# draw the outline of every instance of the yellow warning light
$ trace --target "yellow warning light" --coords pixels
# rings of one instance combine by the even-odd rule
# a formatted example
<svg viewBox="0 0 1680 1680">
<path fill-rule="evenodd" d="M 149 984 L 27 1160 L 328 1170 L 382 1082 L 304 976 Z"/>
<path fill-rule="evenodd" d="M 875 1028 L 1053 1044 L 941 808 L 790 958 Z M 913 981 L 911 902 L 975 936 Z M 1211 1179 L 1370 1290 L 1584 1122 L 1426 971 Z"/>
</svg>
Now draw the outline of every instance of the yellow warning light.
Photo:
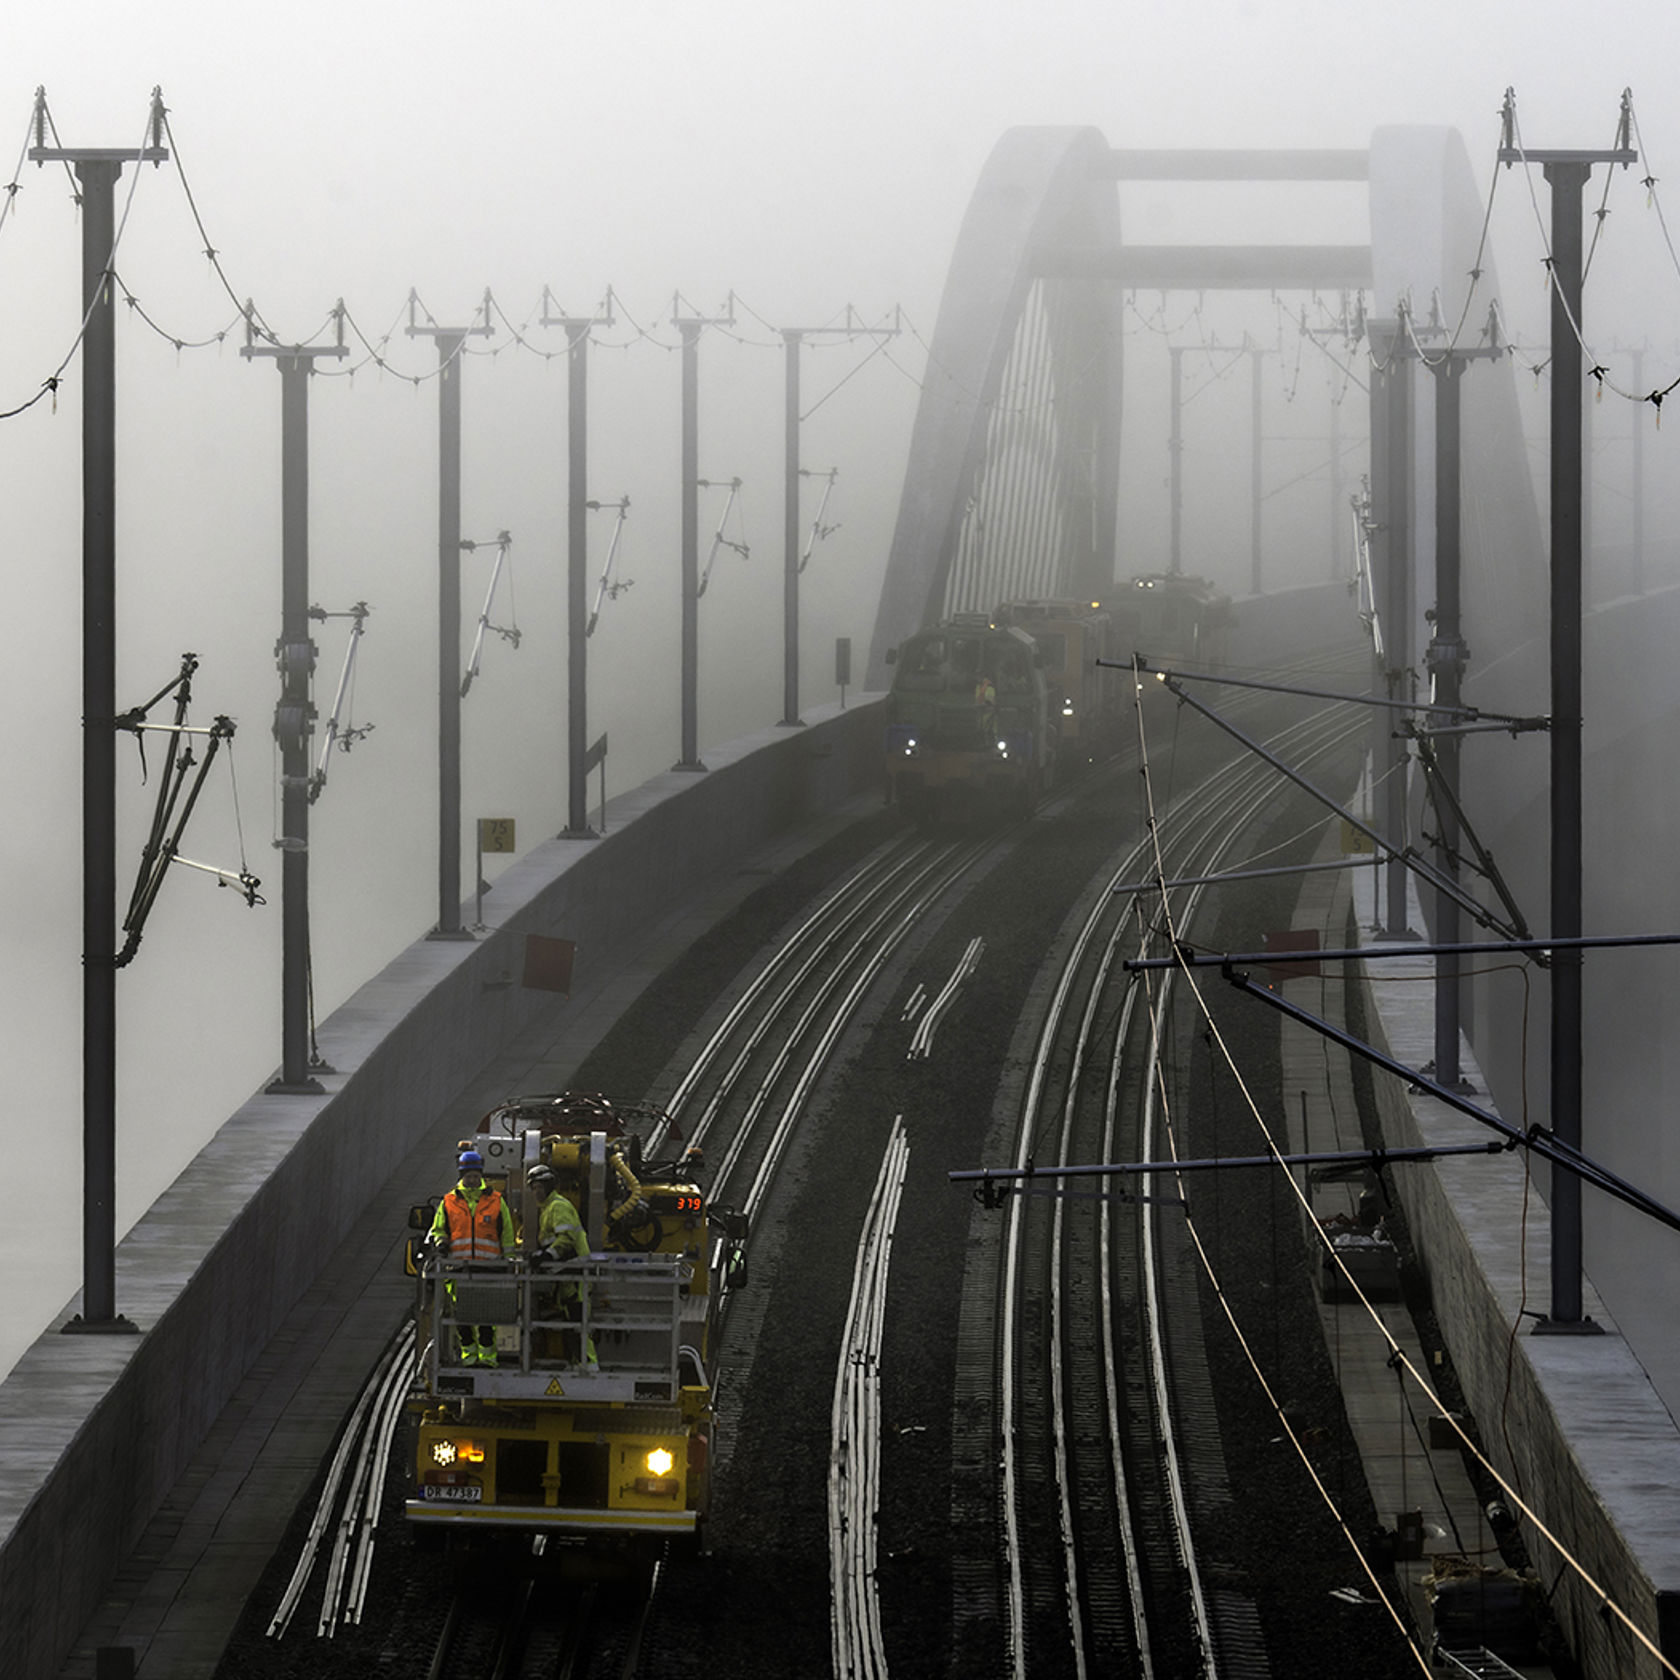
<svg viewBox="0 0 1680 1680">
<path fill-rule="evenodd" d="M 470 1440 L 439 1439 L 432 1443 L 431 1456 L 437 1465 L 447 1467 L 457 1462 L 468 1463 L 483 1463 L 485 1456 L 485 1447 Z"/>
</svg>

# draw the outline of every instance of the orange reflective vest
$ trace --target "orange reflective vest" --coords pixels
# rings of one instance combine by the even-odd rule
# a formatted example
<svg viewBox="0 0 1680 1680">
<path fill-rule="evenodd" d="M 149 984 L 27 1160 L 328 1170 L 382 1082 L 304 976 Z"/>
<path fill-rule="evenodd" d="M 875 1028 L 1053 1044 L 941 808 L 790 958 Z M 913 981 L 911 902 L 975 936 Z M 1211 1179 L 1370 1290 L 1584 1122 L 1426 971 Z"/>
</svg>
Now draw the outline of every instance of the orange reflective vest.
<svg viewBox="0 0 1680 1680">
<path fill-rule="evenodd" d="M 503 1257 L 502 1235 L 503 1205 L 500 1192 L 486 1188 L 475 1203 L 470 1205 L 457 1189 L 447 1193 L 442 1201 L 451 1257 L 474 1260 L 495 1260 Z"/>
</svg>

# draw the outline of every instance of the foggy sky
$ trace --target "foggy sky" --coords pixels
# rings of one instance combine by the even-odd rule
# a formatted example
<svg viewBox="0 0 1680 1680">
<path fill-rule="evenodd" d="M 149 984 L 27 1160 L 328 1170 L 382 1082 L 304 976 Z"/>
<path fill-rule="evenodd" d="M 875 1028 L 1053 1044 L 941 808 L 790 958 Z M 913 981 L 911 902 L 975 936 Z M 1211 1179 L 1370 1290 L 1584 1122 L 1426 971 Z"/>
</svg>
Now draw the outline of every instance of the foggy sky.
<svg viewBox="0 0 1680 1680">
<path fill-rule="evenodd" d="M 676 757 L 675 581 L 677 372 L 672 296 L 707 314 L 738 293 L 738 327 L 701 343 L 701 476 L 744 479 L 741 516 L 702 605 L 702 745 L 775 721 L 780 712 L 780 347 L 771 328 L 904 312 L 912 329 L 879 356 L 838 343 L 808 352 L 804 444 L 807 465 L 840 471 L 827 539 L 803 580 L 805 704 L 830 699 L 833 637 L 867 648 L 921 369 L 958 223 L 991 146 L 1014 124 L 1094 124 L 1116 145 L 1362 147 L 1382 123 L 1456 126 L 1486 187 L 1508 84 L 1530 146 L 1607 146 L 1631 82 L 1651 169 L 1680 186 L 1679 28 L 1669 6 L 1638 0 L 1591 20 L 1564 5 L 1118 4 L 1113 0 L 911 0 L 823 9 L 749 0 L 693 6 L 293 4 L 267 17 L 166 0 L 150 7 L 28 8 L 12 19 L 0 96 L 0 164 L 9 178 L 41 83 L 66 146 L 139 145 L 152 85 L 162 84 L 180 160 L 229 283 L 287 342 L 309 337 L 338 298 L 399 370 L 313 381 L 311 393 L 311 598 L 334 611 L 368 600 L 357 709 L 375 733 L 335 760 L 311 822 L 317 1012 L 322 1017 L 435 918 L 435 386 L 433 345 L 400 332 L 411 286 L 443 323 L 464 324 L 488 287 L 517 326 L 549 286 L 567 311 L 591 311 L 611 284 L 627 310 L 591 359 L 591 495 L 634 502 L 617 571 L 636 585 L 607 609 L 591 650 L 591 732 L 612 731 L 611 793 Z M 234 319 L 170 166 L 123 173 L 118 212 L 136 189 L 117 269 L 166 338 L 119 309 L 119 705 L 152 695 L 189 648 L 201 657 L 194 721 L 233 714 L 245 846 L 272 902 L 252 912 L 200 875 L 172 875 L 135 964 L 119 977 L 119 1231 L 127 1227 L 279 1060 L 279 901 L 271 737 L 279 608 L 279 378 L 236 346 L 175 350 Z M 0 1128 L 15 1181 L 41 1174 L 57 1193 L 15 1200 L 0 1246 L 10 1286 L 0 1307 L 0 1372 L 79 1286 L 79 362 L 56 400 L 4 424 L 0 469 L 7 608 L 8 823 L 1 857 Z M 493 639 L 464 711 L 464 815 L 516 815 L 523 850 L 564 821 L 564 364 L 518 348 L 502 322 L 465 368 L 464 532 L 511 530 L 521 649 Z M 69 347 L 77 319 L 78 232 L 62 170 L 27 167 L 0 239 L 0 409 L 27 400 Z M 1621 181 L 1591 306 L 1608 342 L 1650 342 L 1646 384 L 1676 376 L 1674 262 L 1633 183 Z M 1254 201 L 1130 191 L 1121 208 L 1130 235 L 1155 243 L 1364 238 L 1358 195 Z M 1192 323 L 1194 300 L 1147 300 L 1131 322 L 1126 481 L 1146 544 L 1163 519 L 1159 360 L 1149 374 L 1151 322 Z M 1545 279 L 1527 186 L 1507 174 L 1494 230 L 1510 319 L 1543 336 Z M 1206 336 L 1279 335 L 1296 301 L 1206 305 Z M 133 752 L 119 753 L 120 899 L 150 804 Z M 1202 400 L 1190 470 L 1247 420 L 1246 381 Z M 184 850 L 236 865 L 231 803 L 218 783 Z M 1280 478 L 1294 431 L 1318 434 L 1333 376 L 1320 360 L 1300 377 L 1301 424 L 1277 420 Z M 318 705 L 329 708 L 344 643 L 338 624 L 319 628 Z M 469 641 L 491 562 L 463 556 L 463 621 Z M 1208 559 L 1247 537 L 1241 510 L 1192 536 Z M 1310 545 L 1322 513 L 1280 494 L 1275 516 Z M 1603 420 L 1606 447 L 1632 423 L 1624 411 Z M 721 501 L 701 507 L 703 559 Z M 1278 355 L 1272 401 L 1281 403 L 1291 358 Z"/>
</svg>

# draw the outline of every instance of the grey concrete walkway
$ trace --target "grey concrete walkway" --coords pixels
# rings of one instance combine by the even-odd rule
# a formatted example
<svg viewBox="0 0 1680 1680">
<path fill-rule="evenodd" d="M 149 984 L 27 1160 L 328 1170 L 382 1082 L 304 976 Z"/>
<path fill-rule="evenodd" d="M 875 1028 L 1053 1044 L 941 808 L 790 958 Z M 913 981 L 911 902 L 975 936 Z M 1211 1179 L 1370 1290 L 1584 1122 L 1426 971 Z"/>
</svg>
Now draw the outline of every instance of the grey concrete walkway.
<svg viewBox="0 0 1680 1680">
<path fill-rule="evenodd" d="M 1362 1233 L 1361 1201 L 1375 1186 L 1373 1174 L 1330 1167 L 1296 1170 L 1314 1220 L 1330 1234 L 1343 1233 L 1345 1260 L 1365 1299 L 1327 1256 L 1316 1265 L 1322 1326 L 1380 1523 L 1400 1539 L 1397 1569 L 1416 1625 L 1428 1631 L 1432 1617 L 1428 1586 L 1437 1558 L 1460 1558 L 1498 1569 L 1498 1547 L 1465 1469 L 1457 1436 L 1430 1421 L 1440 1412 L 1410 1373 L 1428 1373 L 1429 1365 L 1408 1309 L 1398 1298 L 1398 1269 L 1393 1248 Z M 1365 1146 L 1348 1053 L 1318 1033 L 1285 1018 L 1282 1027 L 1283 1088 L 1291 1151 L 1361 1151 Z M 1365 919 L 1369 917 L 1370 870 L 1306 875 L 1293 926 L 1316 931 L 1323 947 L 1343 945 L 1350 903 L 1362 887 Z M 1346 1027 L 1346 965 L 1325 964 L 1320 975 L 1279 982 L 1288 1000 L 1337 1026 Z M 1306 1241 L 1322 1254 L 1323 1238 L 1309 1229 Z M 1337 858 L 1334 836 L 1318 861 Z"/>
</svg>

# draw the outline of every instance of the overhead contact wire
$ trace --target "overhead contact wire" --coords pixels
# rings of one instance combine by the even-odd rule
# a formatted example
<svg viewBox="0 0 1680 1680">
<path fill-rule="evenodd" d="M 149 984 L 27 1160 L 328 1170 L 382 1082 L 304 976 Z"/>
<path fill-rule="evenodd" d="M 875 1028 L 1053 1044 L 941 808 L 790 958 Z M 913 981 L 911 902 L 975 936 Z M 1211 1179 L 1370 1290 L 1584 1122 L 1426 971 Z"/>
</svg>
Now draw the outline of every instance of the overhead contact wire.
<svg viewBox="0 0 1680 1680">
<path fill-rule="evenodd" d="M 1662 401 L 1680 385 L 1680 374 L 1666 385 L 1643 394 L 1622 389 L 1609 376 L 1608 370 L 1587 342 L 1569 299 L 1560 293 L 1558 299 L 1572 336 L 1588 362 L 1588 372 L 1601 391 L 1606 388 L 1626 400 L 1638 403 L 1650 402 L 1660 414 Z M 1522 164 L 1540 237 L 1549 288 L 1556 287 L 1555 260 L 1533 179 L 1532 168 L 1521 140 L 1514 101 L 1511 97 L 1509 105 L 1513 146 Z M 1630 126 L 1633 122 L 1631 96 L 1626 94 L 1625 115 Z M 1643 179 L 1649 191 L 1654 188 L 1655 176 L 1649 174 Z M 1547 365 L 1543 362 L 1534 370 L 1536 374 Z M 1606 176 L 1606 203 L 1610 177 Z M 1667 239 L 1667 229 L 1664 221 L 1662 230 Z M 1583 263 L 1583 282 L 1587 266 Z M 1594 246 L 1598 238 L 1595 229 Z"/>
<path fill-rule="evenodd" d="M 1671 1665 L 1567 1545 L 1544 1521 L 1456 1423 L 1452 1425 L 1462 1444 L 1598 1600 L 1605 1614 L 1612 1616 L 1663 1666 L 1664 1671 L 1680 1680 L 1680 1670 Z M 1183 971 L 1211 1041 L 1215 1043 L 1254 1121 L 1274 1158 L 1283 1154 L 1211 1011 L 1192 967 Z M 1422 1394 L 1439 1414 L 1448 1412 L 1428 1380 L 1401 1347 L 1333 1248 L 1326 1249 L 1342 1269 L 1343 1277 L 1390 1348 L 1390 1363 L 1412 1376 Z M 1278 1419 L 1351 1544 L 1353 1539 L 1334 1501 L 1313 1470 L 1305 1448 L 1279 1406 Z M 1200 1241 L 1186 1201 L 1186 1221 L 1227 1318 L 1238 1328 L 1220 1282 Z M 1144 795 L 1149 807 L 1149 832 L 1156 845 L 1157 867 L 1165 881 L 1147 767 L 1143 767 Z M 1270 1400 L 1278 1404 L 1247 1341 L 1239 1332 L 1239 1343 Z M 1283 1178 L 1307 1215 L 1312 1213 L 1305 1194 L 1292 1173 L 1284 1169 Z M 1170 904 L 1162 887 L 1162 921 L 1175 941 L 1177 936 Z M 1353 1551 L 1376 1586 L 1361 1549 L 1353 1543 Z M 1400 1619 L 1390 1604 L 1390 1614 Z"/>
<path fill-rule="evenodd" d="M 264 320 L 260 311 L 246 308 L 231 284 L 220 261 L 220 253 L 209 235 L 181 158 L 181 151 L 170 124 L 168 107 L 160 102 L 159 114 L 163 131 L 184 195 L 202 244 L 202 251 L 222 287 L 235 307 L 264 341 L 272 345 L 280 342 Z"/>
</svg>

